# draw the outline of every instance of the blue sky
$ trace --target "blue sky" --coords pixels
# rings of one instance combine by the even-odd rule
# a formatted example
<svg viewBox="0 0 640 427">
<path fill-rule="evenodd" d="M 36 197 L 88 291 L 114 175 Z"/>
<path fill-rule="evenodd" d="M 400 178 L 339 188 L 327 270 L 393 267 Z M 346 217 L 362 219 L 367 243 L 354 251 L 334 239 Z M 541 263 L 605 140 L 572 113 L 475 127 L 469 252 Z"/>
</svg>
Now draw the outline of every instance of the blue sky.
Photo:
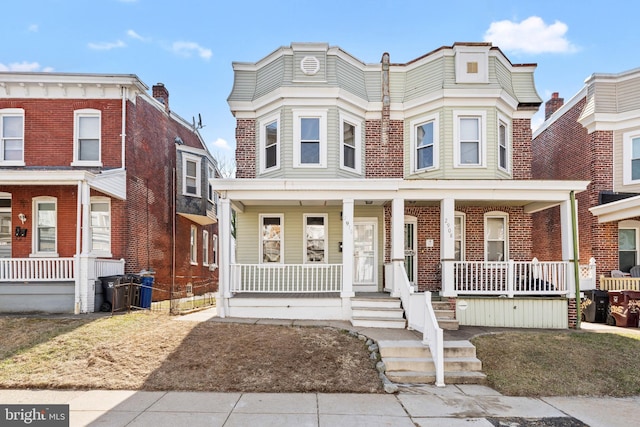
<svg viewBox="0 0 640 427">
<path fill-rule="evenodd" d="M 313 1 L 193 0 L 11 0 L 3 3 L 2 46 L 0 50 L 0 71 L 47 71 L 81 73 L 114 73 L 137 74 L 149 87 L 158 82 L 164 83 L 170 92 L 170 105 L 173 111 L 188 120 L 201 114 L 204 127 L 201 132 L 211 151 L 221 158 L 233 158 L 235 121 L 226 102 L 233 83 L 232 61 L 256 62 L 279 47 L 295 42 L 325 42 L 343 49 L 366 63 L 378 63 L 383 52 L 389 52 L 392 62 L 405 63 L 441 46 L 449 46 L 456 42 L 490 41 L 501 49 L 513 63 L 538 63 L 535 78 L 538 93 L 546 101 L 555 90 L 567 101 L 582 87 L 585 78 L 595 72 L 616 73 L 640 67 L 640 34 L 637 30 L 637 18 L 640 7 L 634 2 L 618 0 L 600 1 L 547 1 L 485 0 L 436 2 L 425 0 Z M 534 125 L 543 121 L 539 112 L 534 119 Z"/>
</svg>

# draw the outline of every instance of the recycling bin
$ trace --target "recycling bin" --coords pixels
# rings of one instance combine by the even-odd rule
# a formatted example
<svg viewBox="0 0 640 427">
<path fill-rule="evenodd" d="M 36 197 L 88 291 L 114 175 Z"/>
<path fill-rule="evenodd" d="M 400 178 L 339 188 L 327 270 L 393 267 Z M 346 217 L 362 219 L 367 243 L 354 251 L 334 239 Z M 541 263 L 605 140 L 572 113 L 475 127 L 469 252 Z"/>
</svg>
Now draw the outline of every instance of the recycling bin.
<svg viewBox="0 0 640 427">
<path fill-rule="evenodd" d="M 610 312 L 607 318 L 607 324 L 623 327 L 638 327 L 640 310 L 640 291 L 621 290 L 623 291 L 609 291 L 609 298 Z"/>
<path fill-rule="evenodd" d="M 152 298 L 152 289 L 154 280 L 154 276 L 142 276 L 141 280 L 140 293 L 140 307 L 148 310 L 151 306 Z"/>
</svg>

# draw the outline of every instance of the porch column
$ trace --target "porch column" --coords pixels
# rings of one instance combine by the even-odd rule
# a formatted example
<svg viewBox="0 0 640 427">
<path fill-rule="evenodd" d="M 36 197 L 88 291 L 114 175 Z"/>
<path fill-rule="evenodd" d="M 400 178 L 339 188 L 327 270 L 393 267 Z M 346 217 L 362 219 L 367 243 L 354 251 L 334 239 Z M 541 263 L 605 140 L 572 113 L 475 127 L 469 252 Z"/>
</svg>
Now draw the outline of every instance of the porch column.
<svg viewBox="0 0 640 427">
<path fill-rule="evenodd" d="M 455 259 L 455 238 L 454 234 L 455 226 L 455 200 L 451 198 L 446 198 L 441 200 L 440 207 L 440 233 L 441 279 L 441 287 L 443 296 L 455 296 L 454 286 L 454 267 L 453 262 Z"/>
<path fill-rule="evenodd" d="M 80 216 L 80 225 L 77 229 L 78 236 L 77 241 L 81 244 L 76 250 L 76 265 L 77 269 L 75 272 L 76 278 L 75 313 L 93 311 L 93 307 L 95 295 L 95 279 L 90 272 L 95 269 L 89 267 L 91 246 L 90 207 L 90 189 L 87 181 L 80 181 L 78 184 L 78 205 Z"/>
<path fill-rule="evenodd" d="M 354 199 L 343 199 L 342 220 L 342 281 L 341 298 L 350 298 L 355 295 L 353 289 L 354 247 Z"/>
<path fill-rule="evenodd" d="M 221 318 L 227 316 L 228 300 L 231 296 L 230 291 L 230 281 L 231 277 L 230 264 L 230 252 L 232 247 L 231 242 L 231 205 L 230 200 L 226 198 L 219 199 L 220 204 L 220 208 L 218 225 L 219 237 L 219 287 L 216 305 L 218 314 Z"/>
<path fill-rule="evenodd" d="M 572 217 L 571 200 L 565 200 L 560 205 L 561 231 L 562 260 L 570 263 L 567 272 L 568 296 L 571 298 L 575 293 L 576 286 L 573 266 L 571 263 L 575 261 L 579 263 L 579 254 L 574 255 L 573 242 L 573 221 L 578 219 Z M 577 200 L 576 202 L 576 213 L 577 211 Z"/>
<path fill-rule="evenodd" d="M 404 198 L 395 198 L 392 200 L 391 235 L 391 254 L 390 258 L 394 272 L 404 264 L 404 252 L 405 248 L 404 237 Z M 400 292 L 398 288 L 399 284 L 395 280 L 396 274 L 394 274 L 394 281 L 391 292 L 391 296 L 398 297 L 400 296 Z"/>
</svg>

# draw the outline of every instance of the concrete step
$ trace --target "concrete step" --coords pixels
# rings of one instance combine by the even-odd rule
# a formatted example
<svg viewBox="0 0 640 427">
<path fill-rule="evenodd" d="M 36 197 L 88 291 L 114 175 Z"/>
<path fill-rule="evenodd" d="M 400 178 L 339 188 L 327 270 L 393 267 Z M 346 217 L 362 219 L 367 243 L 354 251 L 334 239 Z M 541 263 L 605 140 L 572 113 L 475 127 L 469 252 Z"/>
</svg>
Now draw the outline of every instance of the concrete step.
<svg viewBox="0 0 640 427">
<path fill-rule="evenodd" d="M 458 330 L 459 328 L 459 321 L 455 319 L 444 318 L 444 319 L 437 318 L 438 323 L 439 327 L 443 329 L 444 330 Z"/>
<path fill-rule="evenodd" d="M 476 350 L 475 346 L 468 341 L 464 340 L 452 340 L 448 341 L 443 341 L 443 351 L 445 359 L 448 357 L 457 358 L 461 357 L 476 358 Z"/>
<path fill-rule="evenodd" d="M 381 358 L 392 357 L 427 358 L 431 358 L 431 352 L 429 347 L 416 340 L 382 340 L 377 342 L 380 349 Z M 476 348 L 469 341 L 461 340 L 443 341 L 443 353 L 445 358 L 459 358 L 463 357 L 476 358 Z"/>
<path fill-rule="evenodd" d="M 446 301 L 432 301 L 431 303 L 434 310 L 452 310 L 451 305 Z"/>
<path fill-rule="evenodd" d="M 401 308 L 401 302 L 399 298 L 383 297 L 351 297 L 351 304 L 352 308 L 372 307 L 373 308 Z"/>
<path fill-rule="evenodd" d="M 436 375 L 434 371 L 427 372 L 405 371 L 387 371 L 386 374 L 387 378 L 393 382 L 405 384 L 431 384 L 435 383 Z M 486 375 L 481 372 L 445 372 L 445 384 L 486 384 Z"/>
<path fill-rule="evenodd" d="M 454 310 L 446 309 L 447 310 L 439 309 L 434 309 L 434 312 L 437 319 L 455 319 L 455 312 Z"/>
<path fill-rule="evenodd" d="M 373 307 L 372 307 L 357 307 L 352 309 L 352 317 L 374 317 L 388 319 L 386 318 L 398 319 L 402 319 L 404 315 L 404 310 L 400 308 Z"/>
<path fill-rule="evenodd" d="M 363 327 L 378 328 L 383 328 L 404 329 L 406 326 L 406 321 L 404 318 L 400 319 L 383 318 L 375 317 L 358 317 L 352 316 L 351 322 L 353 326 Z"/>
<path fill-rule="evenodd" d="M 388 371 L 411 371 L 424 372 L 435 371 L 435 367 L 433 359 L 429 357 L 428 358 L 392 357 L 385 357 L 383 360 Z M 444 365 L 445 372 L 481 371 L 482 365 L 481 361 L 474 357 L 459 357 L 453 358 L 445 356 Z"/>
</svg>

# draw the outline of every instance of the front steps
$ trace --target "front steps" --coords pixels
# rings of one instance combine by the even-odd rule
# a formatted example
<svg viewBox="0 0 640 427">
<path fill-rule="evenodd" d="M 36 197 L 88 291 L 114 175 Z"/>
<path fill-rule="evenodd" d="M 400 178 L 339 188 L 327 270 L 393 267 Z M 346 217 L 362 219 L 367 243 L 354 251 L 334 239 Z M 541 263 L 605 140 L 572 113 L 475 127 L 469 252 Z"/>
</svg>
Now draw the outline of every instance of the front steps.
<svg viewBox="0 0 640 427">
<path fill-rule="evenodd" d="M 355 326 L 362 327 L 403 329 L 406 327 L 406 321 L 404 317 L 404 311 L 401 307 L 400 299 L 387 296 L 357 296 L 351 298 L 352 314 L 352 318 L 351 323 Z"/>
<path fill-rule="evenodd" d="M 395 383 L 424 384 L 434 384 L 436 379 L 435 367 L 429 347 L 416 340 L 394 341 L 378 341 L 381 358 L 385 365 L 387 378 Z M 468 341 L 444 341 L 444 367 L 445 373 L 444 378 L 445 384 L 486 384 L 486 375 L 481 372 L 482 364 L 476 356 L 476 348 Z"/>
<path fill-rule="evenodd" d="M 450 304 L 446 301 L 440 301 L 434 298 L 432 301 L 432 305 L 439 327 L 445 330 L 459 330 L 459 323 L 457 319 L 455 319 L 455 310 L 450 308 Z"/>
</svg>

